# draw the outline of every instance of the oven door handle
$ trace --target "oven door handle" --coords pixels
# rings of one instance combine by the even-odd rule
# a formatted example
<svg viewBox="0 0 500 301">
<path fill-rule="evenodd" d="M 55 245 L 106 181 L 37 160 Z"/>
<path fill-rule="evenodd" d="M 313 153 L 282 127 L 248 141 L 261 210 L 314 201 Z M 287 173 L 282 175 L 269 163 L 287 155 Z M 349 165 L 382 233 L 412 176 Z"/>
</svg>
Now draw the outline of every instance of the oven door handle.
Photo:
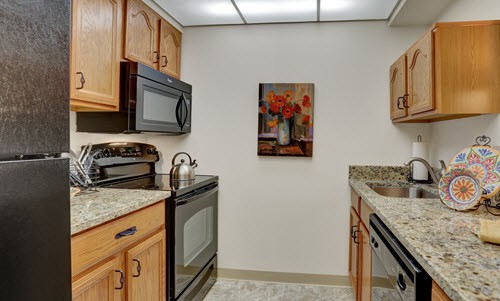
<svg viewBox="0 0 500 301">
<path fill-rule="evenodd" d="M 185 205 L 206 197 L 218 191 L 218 184 L 214 184 L 209 186 L 207 186 L 204 190 L 203 188 L 198 191 L 195 190 L 194 192 L 188 194 L 177 199 L 176 204 L 177 207 Z"/>
</svg>

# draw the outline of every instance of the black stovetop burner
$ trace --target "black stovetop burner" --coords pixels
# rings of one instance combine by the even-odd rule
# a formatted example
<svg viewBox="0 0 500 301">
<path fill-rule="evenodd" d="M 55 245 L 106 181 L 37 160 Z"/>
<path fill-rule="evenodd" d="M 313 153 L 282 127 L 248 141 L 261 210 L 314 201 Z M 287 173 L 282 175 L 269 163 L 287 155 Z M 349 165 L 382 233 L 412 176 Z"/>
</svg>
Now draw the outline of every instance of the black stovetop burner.
<svg viewBox="0 0 500 301">
<path fill-rule="evenodd" d="M 191 191 L 197 188 L 202 187 L 218 180 L 218 176 L 204 175 L 197 175 L 193 181 L 184 181 L 170 182 L 170 174 L 156 174 L 154 175 L 149 175 L 121 181 L 103 185 L 101 187 L 107 188 L 128 189 L 158 190 L 163 191 L 172 191 L 187 190 Z"/>
</svg>

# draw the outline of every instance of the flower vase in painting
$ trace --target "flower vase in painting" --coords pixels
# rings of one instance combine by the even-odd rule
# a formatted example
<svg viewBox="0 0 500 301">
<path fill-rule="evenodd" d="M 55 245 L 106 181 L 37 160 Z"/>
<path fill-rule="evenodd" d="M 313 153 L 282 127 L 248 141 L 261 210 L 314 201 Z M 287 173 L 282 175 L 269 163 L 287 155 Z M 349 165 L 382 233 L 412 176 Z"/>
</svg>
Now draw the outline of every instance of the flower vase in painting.
<svg viewBox="0 0 500 301">
<path fill-rule="evenodd" d="M 263 156 L 285 156 L 312 157 L 313 143 L 313 106 L 314 84 L 259 84 L 259 117 L 258 140 L 258 155 Z"/>
</svg>

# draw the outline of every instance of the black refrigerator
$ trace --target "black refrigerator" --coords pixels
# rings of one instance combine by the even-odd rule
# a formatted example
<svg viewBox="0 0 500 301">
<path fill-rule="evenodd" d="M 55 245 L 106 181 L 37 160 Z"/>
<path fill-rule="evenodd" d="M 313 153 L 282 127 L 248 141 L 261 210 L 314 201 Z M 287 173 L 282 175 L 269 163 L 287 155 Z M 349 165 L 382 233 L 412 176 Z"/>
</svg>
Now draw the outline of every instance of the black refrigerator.
<svg viewBox="0 0 500 301">
<path fill-rule="evenodd" d="M 9 0 L 0 2 L 0 299 L 7 301 L 30 300 L 43 301 L 71 301 L 70 218 L 69 181 L 69 160 L 61 157 L 61 153 L 69 152 L 69 60 L 70 38 L 70 0 Z"/>
</svg>

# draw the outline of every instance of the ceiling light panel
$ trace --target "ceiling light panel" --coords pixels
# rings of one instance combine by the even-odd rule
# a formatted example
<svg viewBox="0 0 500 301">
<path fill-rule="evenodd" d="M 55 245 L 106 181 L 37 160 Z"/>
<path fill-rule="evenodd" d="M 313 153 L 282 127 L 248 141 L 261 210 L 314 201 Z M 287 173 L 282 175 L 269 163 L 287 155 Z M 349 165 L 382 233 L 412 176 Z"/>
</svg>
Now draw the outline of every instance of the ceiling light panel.
<svg viewBox="0 0 500 301">
<path fill-rule="evenodd" d="M 316 21 L 317 17 L 317 0 L 234 0 L 241 13 L 248 23 L 266 23 L 289 22 L 295 22 Z"/>
<path fill-rule="evenodd" d="M 398 0 L 320 0 L 320 21 L 331 21 L 354 20 L 388 19 L 392 11 L 398 2 Z"/>
<path fill-rule="evenodd" d="M 231 24 L 243 24 L 243 20 L 242 20 L 234 6 L 230 0 L 153 0 L 159 5 L 182 25 L 185 26 Z"/>
</svg>

